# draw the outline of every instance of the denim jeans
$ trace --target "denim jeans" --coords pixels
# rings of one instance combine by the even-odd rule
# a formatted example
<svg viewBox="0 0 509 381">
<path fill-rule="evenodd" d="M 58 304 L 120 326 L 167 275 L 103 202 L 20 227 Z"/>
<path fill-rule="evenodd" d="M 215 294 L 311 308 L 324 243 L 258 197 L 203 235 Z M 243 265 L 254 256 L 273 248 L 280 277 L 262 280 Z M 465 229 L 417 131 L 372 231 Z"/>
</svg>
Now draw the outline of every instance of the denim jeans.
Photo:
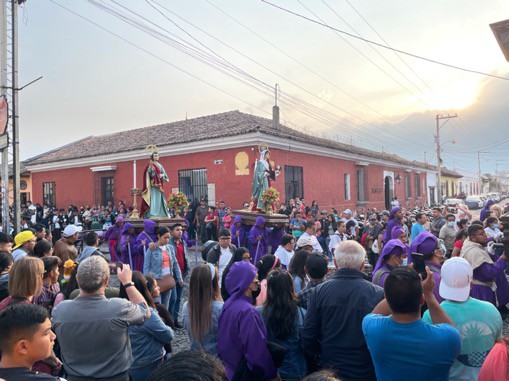
<svg viewBox="0 0 509 381">
<path fill-rule="evenodd" d="M 182 294 L 183 290 L 183 286 L 181 286 L 177 283 L 175 287 L 172 289 L 173 293 L 172 298 L 171 296 L 168 310 L 173 319 L 175 323 L 178 321 L 178 317 L 180 308 Z"/>
<path fill-rule="evenodd" d="M 133 369 L 133 368 L 129 369 L 129 375 L 131 376 L 131 380 L 134 381 L 145 381 L 154 370 L 162 363 L 160 359 L 158 361 L 148 364 L 142 367 Z"/>
<path fill-rule="evenodd" d="M 173 289 L 163 292 L 162 292 L 160 296 L 161 300 L 161 304 L 164 305 L 170 312 L 169 308 L 170 303 L 171 304 L 172 299 L 176 298 L 175 287 Z"/>
</svg>

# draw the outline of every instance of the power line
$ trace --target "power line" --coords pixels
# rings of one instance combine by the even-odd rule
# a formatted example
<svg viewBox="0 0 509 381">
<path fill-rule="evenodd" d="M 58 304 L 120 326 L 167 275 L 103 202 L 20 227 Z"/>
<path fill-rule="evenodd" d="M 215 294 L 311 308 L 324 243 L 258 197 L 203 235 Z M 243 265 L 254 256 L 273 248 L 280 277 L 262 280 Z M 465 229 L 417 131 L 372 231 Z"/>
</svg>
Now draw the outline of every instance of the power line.
<svg viewBox="0 0 509 381">
<path fill-rule="evenodd" d="M 338 32 L 353 38 L 361 40 L 371 44 L 409 56 L 415 58 L 423 60 L 428 62 L 463 71 L 485 76 L 505 80 L 509 80 L 509 78 L 499 76 L 475 70 L 464 68 L 450 64 L 445 63 L 431 59 L 411 53 L 384 45 L 361 37 L 359 37 L 347 32 L 330 26 L 321 22 L 312 19 L 305 16 L 272 3 L 266 0 L 259 0 L 264 3 L 288 13 L 308 21 Z"/>
</svg>

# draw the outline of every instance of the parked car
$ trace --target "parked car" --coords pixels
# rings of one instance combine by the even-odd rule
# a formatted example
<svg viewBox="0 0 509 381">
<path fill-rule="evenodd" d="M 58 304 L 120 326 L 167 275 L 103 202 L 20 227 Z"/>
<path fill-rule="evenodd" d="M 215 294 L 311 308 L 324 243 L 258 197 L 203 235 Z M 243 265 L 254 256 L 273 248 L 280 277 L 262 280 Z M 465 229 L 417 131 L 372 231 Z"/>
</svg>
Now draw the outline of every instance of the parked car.
<svg viewBox="0 0 509 381">
<path fill-rule="evenodd" d="M 497 203 L 501 201 L 501 199 L 500 194 L 496 192 L 493 192 L 489 194 L 492 196 L 493 201 Z"/>
<path fill-rule="evenodd" d="M 475 210 L 483 207 L 484 203 L 479 196 L 475 196 L 471 195 L 471 196 L 466 197 L 465 202 L 469 209 Z"/>
</svg>

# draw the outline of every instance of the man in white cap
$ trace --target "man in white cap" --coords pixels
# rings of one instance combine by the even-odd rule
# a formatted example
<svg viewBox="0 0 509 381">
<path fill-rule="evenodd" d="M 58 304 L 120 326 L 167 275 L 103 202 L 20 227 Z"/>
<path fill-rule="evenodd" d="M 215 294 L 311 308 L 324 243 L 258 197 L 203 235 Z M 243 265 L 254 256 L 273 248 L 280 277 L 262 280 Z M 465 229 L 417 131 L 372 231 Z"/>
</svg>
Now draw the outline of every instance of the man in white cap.
<svg viewBox="0 0 509 381">
<path fill-rule="evenodd" d="M 353 216 L 353 214 L 351 210 L 350 209 L 346 209 L 343 213 L 343 217 L 341 220 L 345 222 L 345 225 L 348 221 L 352 221 L 355 222 L 355 226 L 350 229 L 352 230 L 348 233 L 351 235 L 357 236 L 358 234 L 359 226 L 357 221 Z"/>
<path fill-rule="evenodd" d="M 78 255 L 76 247 L 75 248 L 74 243 L 78 238 L 78 233 L 82 230 L 81 226 L 72 225 L 68 225 L 64 230 L 61 239 L 57 241 L 54 247 L 54 251 L 53 255 L 59 257 L 61 260 L 61 264 L 59 268 L 60 274 L 64 274 L 64 264 L 68 259 L 76 260 Z"/>
<path fill-rule="evenodd" d="M 499 312 L 493 304 L 470 297 L 470 292 L 473 275 L 472 267 L 464 258 L 454 257 L 444 262 L 441 271 L 441 280 L 439 290 L 440 296 L 445 299 L 440 305 L 451 319 L 460 333 L 462 345 L 460 353 L 454 361 L 449 374 L 449 380 L 476 380 L 486 357 L 497 339 L 502 338 L 502 320 Z M 428 311 L 426 311 L 422 320 L 429 323 L 433 322 Z"/>
<path fill-rule="evenodd" d="M 310 253 L 315 251 L 314 247 L 319 246 L 318 240 L 313 236 L 306 236 L 308 237 L 301 236 L 297 242 L 297 249 L 300 250 L 306 250 L 310 252 Z"/>
</svg>

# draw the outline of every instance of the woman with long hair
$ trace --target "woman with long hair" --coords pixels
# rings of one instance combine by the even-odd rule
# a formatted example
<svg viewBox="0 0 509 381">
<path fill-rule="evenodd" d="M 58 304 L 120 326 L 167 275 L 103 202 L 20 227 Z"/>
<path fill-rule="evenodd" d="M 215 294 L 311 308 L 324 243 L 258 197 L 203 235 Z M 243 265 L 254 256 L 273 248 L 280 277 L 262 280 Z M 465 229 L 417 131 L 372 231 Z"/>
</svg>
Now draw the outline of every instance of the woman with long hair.
<svg viewBox="0 0 509 381">
<path fill-rule="evenodd" d="M 184 304 L 182 313 L 184 326 L 190 338 L 190 348 L 194 350 L 203 350 L 217 357 L 217 343 L 218 321 L 224 303 L 223 303 L 219 286 L 219 277 L 217 268 L 209 263 L 197 265 L 192 271 L 189 286 L 189 300 Z"/>
<path fill-rule="evenodd" d="M 304 268 L 310 251 L 300 249 L 296 252 L 292 259 L 290 263 L 288 272 L 289 272 L 293 279 L 295 293 L 299 292 L 303 289 L 307 282 L 307 280 Z"/>
<path fill-rule="evenodd" d="M 164 277 L 169 275 L 173 276 L 174 280 L 182 286 L 183 284 L 183 280 L 180 268 L 177 261 L 175 251 L 172 245 L 169 245 L 169 241 L 171 236 L 170 231 L 167 227 L 159 227 L 157 234 L 157 240 L 155 244 L 151 244 L 150 248 L 145 252 L 143 270 L 143 275 L 153 275 L 155 279 L 161 280 Z M 161 303 L 169 309 L 170 299 L 177 298 L 175 286 L 171 289 L 161 292 Z"/>
<path fill-rule="evenodd" d="M 262 257 L 255 265 L 258 270 L 258 279 L 260 282 L 260 294 L 256 298 L 256 306 L 260 306 L 263 305 L 266 299 L 267 289 L 267 276 L 269 272 L 277 268 L 281 268 L 281 261 L 274 255 L 269 254 Z"/>
<path fill-rule="evenodd" d="M 132 352 L 133 362 L 129 370 L 129 374 L 132 381 L 145 381 L 148 377 L 161 363 L 165 354 L 164 345 L 173 339 L 174 334 L 171 328 L 164 324 L 156 311 L 154 302 L 150 293 L 147 287 L 147 280 L 141 272 L 137 271 L 133 271 L 132 276 L 132 281 L 135 287 L 144 298 L 150 310 L 150 315 L 149 319 L 145 321 L 143 325 L 132 325 L 128 329 Z M 120 288 L 119 297 L 129 299 L 125 288 L 121 283 Z"/>
<path fill-rule="evenodd" d="M 301 380 L 307 373 L 307 367 L 300 343 L 300 329 L 303 324 L 305 315 L 305 310 L 297 306 L 295 293 L 292 278 L 288 273 L 280 269 L 277 269 L 270 272 L 267 278 L 267 297 L 263 307 L 257 307 L 266 326 L 269 340 L 285 347 L 287 351 L 283 361 L 278 370 L 282 380 L 289 381 L 294 381 Z"/>
<path fill-rule="evenodd" d="M 230 261 L 223 272 L 221 280 L 221 292 L 222 300 L 225 301 L 231 296 L 226 289 L 225 282 L 226 277 L 228 274 L 233 263 L 243 261 L 250 261 L 251 259 L 250 253 L 248 249 L 244 247 L 239 247 L 235 252 Z"/>
</svg>

